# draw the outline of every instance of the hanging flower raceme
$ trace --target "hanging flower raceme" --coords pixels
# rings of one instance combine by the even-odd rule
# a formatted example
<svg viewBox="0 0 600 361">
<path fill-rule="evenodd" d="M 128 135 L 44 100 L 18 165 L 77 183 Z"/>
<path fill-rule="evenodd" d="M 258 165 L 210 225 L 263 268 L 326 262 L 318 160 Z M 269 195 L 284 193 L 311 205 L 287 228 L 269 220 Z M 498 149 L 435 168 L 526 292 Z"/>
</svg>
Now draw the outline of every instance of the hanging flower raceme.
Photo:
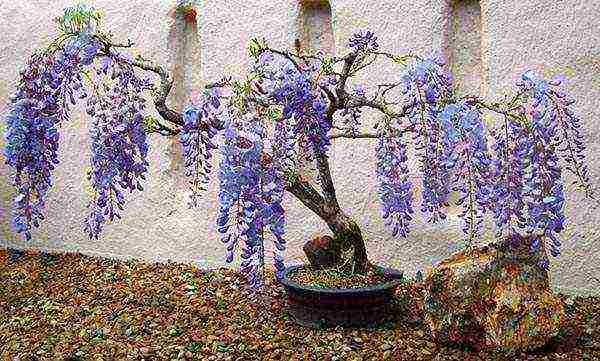
<svg viewBox="0 0 600 361">
<path fill-rule="evenodd" d="M 444 208 L 448 205 L 449 190 L 448 181 L 450 175 L 445 156 L 443 142 L 443 130 L 438 117 L 440 111 L 438 103 L 441 99 L 449 98 L 451 94 L 451 79 L 442 69 L 443 62 L 438 56 L 431 59 L 414 59 L 406 68 L 402 76 L 403 92 L 408 98 L 409 107 L 407 116 L 411 126 L 416 130 L 413 140 L 416 148 L 419 152 L 420 161 L 420 168 L 422 175 L 422 196 L 421 211 L 430 214 L 429 222 L 435 222 L 445 218 Z"/>
<path fill-rule="evenodd" d="M 412 183 L 408 177 L 409 174 L 407 164 L 406 147 L 400 135 L 396 134 L 393 129 L 389 129 L 386 133 L 381 135 L 378 139 L 378 146 L 376 151 L 377 161 L 377 166 L 376 171 L 378 183 L 378 192 L 380 199 L 382 217 L 386 225 L 391 229 L 394 236 L 399 235 L 403 237 L 407 237 L 409 230 L 409 226 L 413 213 L 412 202 L 413 198 Z"/>
<path fill-rule="evenodd" d="M 283 108 L 283 120 L 292 124 L 296 142 L 300 152 L 311 154 L 315 152 L 326 153 L 330 145 L 328 133 L 331 129 L 331 124 L 326 118 L 326 100 L 313 80 L 315 74 L 318 68 L 315 64 L 306 65 L 299 69 L 293 63 L 288 60 L 265 51 L 259 55 L 257 66 L 261 70 L 265 84 L 265 90 L 269 92 L 269 96 L 279 105 Z"/>
<path fill-rule="evenodd" d="M 293 130 L 293 126 L 283 118 L 281 118 L 276 121 L 271 142 L 274 165 L 281 173 L 287 170 L 294 169 L 297 163 L 298 153 L 295 144 Z"/>
<path fill-rule="evenodd" d="M 494 177 L 496 184 L 493 197 L 495 205 L 493 209 L 498 237 L 510 237 L 519 233 L 519 230 L 525 229 L 525 202 L 522 196 L 525 172 L 527 167 L 524 156 L 530 151 L 530 134 L 524 125 L 519 122 L 509 121 L 506 117 L 502 126 L 499 130 L 491 132 L 494 139 L 493 149 L 495 154 L 494 167 Z"/>
<path fill-rule="evenodd" d="M 94 75 L 93 84 L 101 84 L 103 89 L 94 85 L 94 91 L 87 103 L 87 112 L 92 118 L 90 130 L 91 146 L 91 162 L 92 170 L 87 177 L 94 191 L 94 195 L 88 204 L 89 214 L 84 223 L 84 227 L 90 238 L 97 239 L 105 222 L 119 218 L 125 202 L 123 191 L 143 190 L 141 183 L 148 169 L 147 155 L 148 151 L 147 135 L 143 127 L 145 103 L 140 94 L 149 88 L 149 82 L 138 77 L 130 65 L 120 61 L 115 53 L 112 58 L 104 59 L 100 67 Z M 113 84 L 107 85 L 101 74 L 108 71 Z"/>
<path fill-rule="evenodd" d="M 88 65 L 88 59 L 94 56 L 99 47 L 94 40 L 84 35 L 69 38 L 62 48 L 40 54 L 34 54 L 27 62 L 21 73 L 21 77 L 16 92 L 12 98 L 8 108 L 5 155 L 7 164 L 14 169 L 11 180 L 17 191 L 14 203 L 13 224 L 17 232 L 30 239 L 32 227 L 38 227 L 43 215 L 46 194 L 52 183 L 51 172 L 58 163 L 59 124 L 68 118 L 69 104 L 74 105 L 77 99 L 87 97 L 80 73 L 83 65 Z"/>
<path fill-rule="evenodd" d="M 561 243 L 557 235 L 563 228 L 564 218 L 563 207 L 565 196 L 558 156 L 555 150 L 559 146 L 559 152 L 569 164 L 568 169 L 572 170 L 583 185 L 587 187 L 588 176 L 586 167 L 584 163 L 584 148 L 580 146 L 582 141 L 578 126 L 578 120 L 569 106 L 571 103 L 562 92 L 555 88 L 561 83 L 556 78 L 550 82 L 541 79 L 531 70 L 522 75 L 521 79 L 517 84 L 522 91 L 531 95 L 531 101 L 526 104 L 526 115 L 530 125 L 527 139 L 525 156 L 528 166 L 524 177 L 525 181 L 523 195 L 527 207 L 526 228 L 527 233 L 536 237 L 542 237 L 547 243 L 548 248 L 553 256 L 558 256 Z M 540 239 L 536 239 L 533 244 L 534 248 L 539 245 Z"/>
<path fill-rule="evenodd" d="M 452 190 L 459 192 L 459 198 L 456 205 L 462 205 L 463 211 L 458 215 L 464 222 L 463 232 L 467 235 L 466 243 L 471 244 L 477 240 L 481 233 L 483 218 L 486 211 L 491 210 L 494 205 L 495 184 L 493 180 L 493 163 L 489 153 L 480 110 L 473 106 L 464 102 L 449 104 L 445 106 L 440 114 L 440 120 L 444 129 L 443 146 L 445 153 L 444 158 L 447 162 L 446 168 L 452 170 Z"/>
<path fill-rule="evenodd" d="M 282 206 L 285 186 L 284 180 L 279 169 L 273 164 L 273 160 L 265 153 L 263 153 L 260 161 L 262 168 L 261 178 L 263 195 L 262 198 L 264 205 L 261 211 L 261 218 L 265 220 L 265 223 L 275 238 L 274 243 L 275 247 L 274 256 L 274 263 L 278 276 L 282 276 L 282 273 L 285 269 L 283 257 L 286 242 L 284 238 L 285 232 L 285 221 L 284 210 Z"/>
<path fill-rule="evenodd" d="M 326 106 L 325 101 L 320 92 L 313 90 L 308 76 L 299 72 L 295 78 L 282 86 L 279 90 L 278 100 L 284 105 L 284 118 L 293 116 L 295 122 L 294 127 L 294 131 L 297 135 L 299 140 L 300 151 L 307 153 L 319 152 L 326 153 L 330 145 L 328 133 L 331 128 L 331 124 L 326 120 L 325 115 Z"/>
<path fill-rule="evenodd" d="M 182 145 L 184 162 L 186 176 L 190 177 L 190 189 L 191 193 L 189 207 L 197 207 L 198 201 L 201 191 L 206 190 L 205 186 L 209 180 L 209 175 L 212 170 L 211 160 L 213 151 L 217 147 L 212 141 L 218 130 L 213 126 L 213 122 L 217 119 L 220 106 L 219 93 L 215 88 L 205 93 L 198 105 L 194 104 L 189 105 L 183 112 L 183 118 L 184 124 L 181 131 L 179 139 Z"/>
<path fill-rule="evenodd" d="M 558 151 L 558 155 L 562 157 L 566 165 L 565 169 L 575 175 L 579 184 L 586 192 L 588 196 L 594 197 L 590 184 L 589 171 L 585 161 L 586 157 L 586 151 L 585 140 L 582 133 L 581 122 L 580 118 L 577 116 L 573 107 L 575 100 L 558 88 L 563 82 L 562 77 L 556 77 L 549 82 L 549 88 L 547 93 L 552 109 L 548 116 L 554 118 L 554 123 L 557 127 L 558 143 L 555 145 Z"/>
<path fill-rule="evenodd" d="M 242 254 L 241 271 L 246 274 L 250 287 L 255 288 L 261 285 L 265 251 L 264 242 L 266 232 L 270 231 L 275 237 L 276 252 L 274 258 L 275 267 L 280 273 L 284 268 L 282 254 L 284 247 L 284 211 L 281 205 L 284 189 L 283 179 L 274 166 L 274 162 L 265 152 L 263 141 L 265 135 L 263 127 L 257 118 L 250 114 L 242 118 L 231 118 L 226 121 L 224 133 L 225 140 L 221 149 L 223 156 L 220 168 L 220 191 L 219 195 L 220 207 L 217 223 L 219 232 L 223 234 L 222 241 L 227 244 L 226 262 L 232 262 L 234 250 L 241 239 L 245 244 Z"/>
<path fill-rule="evenodd" d="M 585 161 L 585 151 L 579 121 L 572 108 L 573 101 L 559 89 L 562 79 L 557 77 L 549 81 L 539 78 L 532 70 L 523 74 L 517 84 L 521 95 L 530 100 L 521 107 L 522 119 L 518 120 L 506 118 L 503 128 L 494 134 L 496 142 L 497 166 L 496 172 L 499 185 L 497 189 L 495 216 L 498 229 L 509 234 L 517 234 L 517 227 L 533 239 L 532 245 L 535 250 L 544 241 L 553 256 L 558 256 L 561 242 L 557 235 L 563 228 L 565 218 L 563 208 L 565 198 L 559 156 L 565 161 L 567 170 L 571 171 L 590 196 L 589 177 Z M 545 259 L 544 266 L 548 265 Z"/>
</svg>

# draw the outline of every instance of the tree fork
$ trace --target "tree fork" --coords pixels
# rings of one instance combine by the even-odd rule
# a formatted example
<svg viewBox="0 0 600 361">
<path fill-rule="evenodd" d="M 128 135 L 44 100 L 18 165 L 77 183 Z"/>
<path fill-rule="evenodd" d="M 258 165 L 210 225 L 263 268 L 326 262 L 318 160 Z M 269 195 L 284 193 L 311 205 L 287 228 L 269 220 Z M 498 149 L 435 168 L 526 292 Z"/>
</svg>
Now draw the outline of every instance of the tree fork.
<svg viewBox="0 0 600 361">
<path fill-rule="evenodd" d="M 342 263 L 336 266 L 343 266 L 351 261 L 351 273 L 364 274 L 373 266 L 367 256 L 365 245 L 361 230 L 354 220 L 353 220 L 340 209 L 329 168 L 328 156 L 317 151 L 317 163 L 320 181 L 324 186 L 324 197 L 308 183 L 295 179 L 286 186 L 286 190 L 292 194 L 311 210 L 327 223 L 333 235 L 334 254 Z M 141 57 L 132 61 L 118 59 L 141 69 L 152 72 L 158 75 L 160 79 L 160 87 L 154 91 L 154 105 L 159 114 L 163 119 L 177 127 L 176 129 L 165 128 L 158 134 L 170 136 L 176 135 L 183 124 L 183 117 L 181 113 L 166 107 L 166 101 L 173 84 L 173 79 L 169 72 L 161 66 Z M 333 114 L 347 99 L 345 87 L 352 65 L 356 59 L 356 54 L 351 54 L 344 59 L 343 78 L 336 90 L 337 97 L 330 92 L 326 94 L 330 102 L 326 113 L 328 121 L 333 123 Z M 104 45 L 104 53 L 108 54 L 111 46 L 119 46 L 104 39 L 100 38 Z M 224 79 L 220 82 L 209 84 L 206 88 L 221 87 L 229 84 L 229 80 Z M 343 260 L 343 254 L 351 248 L 353 249 L 352 255 L 349 260 Z M 213 127 L 218 130 L 223 130 L 223 124 L 214 121 Z"/>
</svg>

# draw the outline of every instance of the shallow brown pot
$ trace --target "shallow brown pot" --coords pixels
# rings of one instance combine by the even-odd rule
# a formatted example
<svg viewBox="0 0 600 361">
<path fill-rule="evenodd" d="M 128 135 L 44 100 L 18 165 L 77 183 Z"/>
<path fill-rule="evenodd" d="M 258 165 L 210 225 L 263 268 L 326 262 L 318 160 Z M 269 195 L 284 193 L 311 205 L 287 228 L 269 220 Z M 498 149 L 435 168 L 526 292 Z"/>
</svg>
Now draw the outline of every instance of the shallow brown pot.
<svg viewBox="0 0 600 361">
<path fill-rule="evenodd" d="M 390 307 L 393 296 L 395 290 L 402 281 L 403 276 L 402 272 L 394 269 L 378 266 L 384 273 L 394 279 L 385 283 L 363 288 L 332 289 L 312 287 L 299 284 L 290 280 L 287 276 L 298 268 L 308 267 L 306 265 L 297 265 L 286 268 L 282 276 L 276 279 L 285 287 L 288 297 L 289 311 L 295 322 L 301 325 L 314 328 L 344 326 L 356 327 L 373 326 L 383 321 L 386 314 Z"/>
</svg>

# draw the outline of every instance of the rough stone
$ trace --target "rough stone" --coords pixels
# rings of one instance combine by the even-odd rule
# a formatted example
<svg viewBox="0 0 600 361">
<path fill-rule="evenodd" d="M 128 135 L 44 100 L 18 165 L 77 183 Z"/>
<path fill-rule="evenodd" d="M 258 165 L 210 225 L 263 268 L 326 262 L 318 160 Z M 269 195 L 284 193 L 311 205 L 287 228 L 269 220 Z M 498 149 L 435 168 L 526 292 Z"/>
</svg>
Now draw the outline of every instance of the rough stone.
<svg viewBox="0 0 600 361">
<path fill-rule="evenodd" d="M 470 251 L 459 252 L 426 271 L 424 283 L 423 309 L 425 322 L 437 342 L 468 344 L 477 349 L 486 348 L 509 353 L 534 349 L 547 343 L 550 338 L 556 336 L 565 318 L 565 312 L 561 301 L 550 289 L 547 271 L 541 266 L 541 262 L 548 259 L 543 244 L 538 251 L 531 251 L 530 240 L 521 238 L 516 243 L 507 241 L 496 244 L 474 248 Z"/>
<path fill-rule="evenodd" d="M 305 243 L 303 250 L 306 255 L 311 266 L 316 269 L 321 269 L 333 266 L 338 260 L 337 256 L 333 249 L 333 238 L 329 236 L 326 235 L 322 236 L 318 236 Z"/>
</svg>

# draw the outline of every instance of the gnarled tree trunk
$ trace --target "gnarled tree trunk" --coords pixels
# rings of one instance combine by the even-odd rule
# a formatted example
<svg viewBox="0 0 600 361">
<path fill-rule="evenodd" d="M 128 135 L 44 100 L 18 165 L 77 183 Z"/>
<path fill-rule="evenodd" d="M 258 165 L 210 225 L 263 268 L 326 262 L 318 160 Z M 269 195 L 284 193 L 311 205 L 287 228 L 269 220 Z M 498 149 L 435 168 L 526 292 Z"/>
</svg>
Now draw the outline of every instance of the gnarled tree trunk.
<svg viewBox="0 0 600 361">
<path fill-rule="evenodd" d="M 333 239 L 334 253 L 338 256 L 339 262 L 343 265 L 349 265 L 353 273 L 357 273 L 362 274 L 366 273 L 371 265 L 368 259 L 365 245 L 361 230 L 356 222 L 340 210 L 331 220 L 327 221 L 329 227 L 334 235 Z M 352 249 L 351 260 L 345 259 L 344 254 L 348 249 Z"/>
<path fill-rule="evenodd" d="M 326 250 L 333 253 L 337 262 L 332 266 L 341 270 L 359 274 L 365 274 L 373 267 L 368 258 L 362 233 L 358 224 L 341 209 L 338 204 L 329 171 L 326 155 L 321 155 L 317 161 L 319 167 L 321 180 L 324 190 L 322 195 L 309 183 L 299 178 L 292 180 L 285 189 L 290 192 L 308 208 L 316 214 L 327 224 L 333 235 L 333 239 Z M 350 255 L 345 254 L 351 251 Z"/>
</svg>

